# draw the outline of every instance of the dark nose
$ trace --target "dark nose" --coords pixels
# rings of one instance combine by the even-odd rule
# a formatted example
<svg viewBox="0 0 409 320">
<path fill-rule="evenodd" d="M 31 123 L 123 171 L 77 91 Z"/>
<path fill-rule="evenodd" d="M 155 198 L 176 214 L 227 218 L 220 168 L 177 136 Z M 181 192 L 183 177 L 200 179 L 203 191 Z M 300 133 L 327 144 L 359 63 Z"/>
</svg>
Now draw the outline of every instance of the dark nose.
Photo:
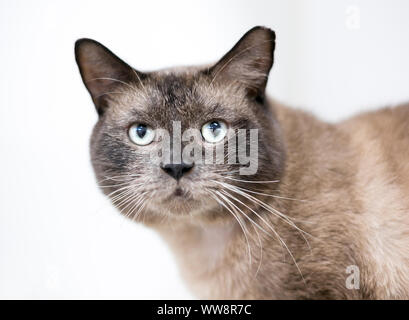
<svg viewBox="0 0 409 320">
<path fill-rule="evenodd" d="M 172 177 L 177 180 L 179 180 L 182 176 L 193 168 L 193 164 L 189 164 L 183 163 L 181 164 L 167 164 L 161 167 L 164 171 Z"/>
</svg>

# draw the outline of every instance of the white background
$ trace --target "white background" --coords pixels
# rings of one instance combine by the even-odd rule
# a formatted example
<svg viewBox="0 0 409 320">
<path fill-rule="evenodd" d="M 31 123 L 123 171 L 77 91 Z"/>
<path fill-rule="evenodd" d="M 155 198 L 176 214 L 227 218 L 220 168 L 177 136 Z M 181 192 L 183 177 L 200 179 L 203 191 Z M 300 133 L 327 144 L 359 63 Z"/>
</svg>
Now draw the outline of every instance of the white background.
<svg viewBox="0 0 409 320">
<path fill-rule="evenodd" d="M 73 55 L 74 40 L 83 37 L 93 38 L 103 43 L 136 68 L 150 70 L 175 65 L 204 63 L 219 59 L 249 29 L 257 24 L 272 27 L 277 33 L 276 63 L 273 68 L 268 88 L 270 94 L 282 101 L 313 112 L 324 120 L 335 121 L 367 109 L 409 100 L 409 1 L 312 1 L 118 1 L 10 1 L 0 0 L 0 298 L 191 298 L 181 281 L 173 259 L 167 247 L 153 231 L 123 219 L 97 189 L 90 163 L 88 151 L 89 136 L 97 117 L 90 99 L 81 81 Z"/>
</svg>

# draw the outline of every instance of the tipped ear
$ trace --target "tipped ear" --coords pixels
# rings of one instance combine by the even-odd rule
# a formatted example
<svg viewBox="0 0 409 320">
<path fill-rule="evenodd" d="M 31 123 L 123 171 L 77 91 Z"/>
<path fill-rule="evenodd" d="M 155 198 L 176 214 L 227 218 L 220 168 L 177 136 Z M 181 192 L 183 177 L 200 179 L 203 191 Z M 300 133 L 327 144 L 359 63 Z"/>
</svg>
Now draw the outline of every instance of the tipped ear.
<svg viewBox="0 0 409 320">
<path fill-rule="evenodd" d="M 110 93 L 114 92 L 120 86 L 126 86 L 137 77 L 143 78 L 143 74 L 138 72 L 124 62 L 103 45 L 91 39 L 78 39 L 75 44 L 75 57 L 84 83 L 90 94 L 100 116 L 106 108 Z"/>
<path fill-rule="evenodd" d="M 268 78 L 269 72 L 273 64 L 275 44 L 275 32 L 265 27 L 255 27 L 249 30 L 227 54 L 223 56 L 221 60 L 214 65 L 209 71 L 214 81 L 218 81 L 237 82 L 245 87 L 249 95 L 254 98 L 258 98 L 263 97 Z"/>
</svg>

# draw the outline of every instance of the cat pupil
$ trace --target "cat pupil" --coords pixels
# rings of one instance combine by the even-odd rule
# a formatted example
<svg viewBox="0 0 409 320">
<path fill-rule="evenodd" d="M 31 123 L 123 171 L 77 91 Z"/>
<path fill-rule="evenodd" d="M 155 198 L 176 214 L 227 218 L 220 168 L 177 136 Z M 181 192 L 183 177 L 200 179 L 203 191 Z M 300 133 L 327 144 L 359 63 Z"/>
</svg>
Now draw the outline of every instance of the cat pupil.
<svg viewBox="0 0 409 320">
<path fill-rule="evenodd" d="M 138 125 L 136 129 L 137 131 L 137 135 L 141 138 L 143 138 L 145 136 L 147 129 L 148 128 L 144 125 Z"/>
<path fill-rule="evenodd" d="M 219 134 L 221 126 L 219 122 L 214 121 L 209 124 L 209 127 L 215 136 L 217 136 Z"/>
</svg>

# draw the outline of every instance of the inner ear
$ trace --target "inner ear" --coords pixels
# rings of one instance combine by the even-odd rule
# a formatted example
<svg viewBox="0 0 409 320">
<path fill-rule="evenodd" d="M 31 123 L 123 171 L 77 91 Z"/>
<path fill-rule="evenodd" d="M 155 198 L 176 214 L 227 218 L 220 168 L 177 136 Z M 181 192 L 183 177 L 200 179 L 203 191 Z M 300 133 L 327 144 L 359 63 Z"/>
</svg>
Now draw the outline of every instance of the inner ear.
<svg viewBox="0 0 409 320">
<path fill-rule="evenodd" d="M 135 70 L 104 46 L 96 41 L 89 39 L 81 39 L 75 42 L 75 54 L 77 63 L 84 83 L 90 94 L 100 116 L 108 106 L 108 102 L 110 95 L 115 93 L 121 87 L 126 87 L 132 84 L 136 84 L 144 78 L 144 74 Z"/>
<path fill-rule="evenodd" d="M 245 88 L 249 96 L 261 101 L 264 97 L 264 93 L 270 71 L 274 61 L 275 37 L 274 31 L 264 27 L 254 27 L 245 34 L 230 51 L 221 58 L 214 66 L 209 69 L 209 73 L 212 78 L 212 83 L 220 81 L 225 82 L 235 83 Z"/>
</svg>

